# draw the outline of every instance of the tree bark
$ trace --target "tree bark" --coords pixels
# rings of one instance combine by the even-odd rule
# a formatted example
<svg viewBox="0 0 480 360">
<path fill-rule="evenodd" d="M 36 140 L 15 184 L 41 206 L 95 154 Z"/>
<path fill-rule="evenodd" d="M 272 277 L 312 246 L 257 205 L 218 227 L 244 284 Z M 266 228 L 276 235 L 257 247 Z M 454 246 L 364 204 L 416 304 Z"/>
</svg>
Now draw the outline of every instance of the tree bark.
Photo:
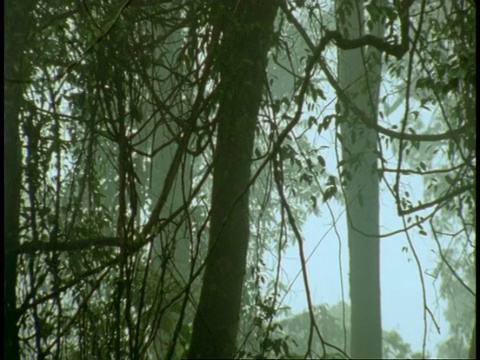
<svg viewBox="0 0 480 360">
<path fill-rule="evenodd" d="M 159 215 L 162 218 L 169 218 L 183 203 L 190 193 L 192 176 L 191 169 L 191 156 L 185 152 L 181 154 L 186 164 L 178 166 L 172 185 L 167 185 L 167 178 L 171 167 L 175 167 L 176 155 L 179 145 L 173 139 L 182 131 L 172 120 L 168 125 L 160 120 L 160 124 L 153 120 L 144 129 L 144 135 L 152 137 L 143 150 L 147 152 L 162 147 L 161 151 L 152 158 L 151 169 L 151 187 L 147 193 L 157 201 L 161 198 L 164 191 L 169 191 Z M 162 256 L 153 256 L 152 265 L 157 273 L 161 273 L 164 259 L 170 259 L 174 266 L 168 265 L 167 274 L 177 279 L 183 287 L 188 280 L 190 268 L 189 243 L 185 224 L 178 225 L 176 221 L 180 221 L 181 215 L 178 220 L 164 226 L 153 242 L 155 254 L 162 254 Z M 154 54 L 151 64 L 174 64 L 182 44 L 182 34 L 180 29 L 171 33 L 164 45 L 153 50 Z M 170 347 L 176 342 L 174 324 L 170 328 L 160 327 L 155 334 L 155 339 L 149 349 L 148 356 L 152 359 L 161 359 L 168 358 L 167 354 Z M 153 66 L 147 71 L 152 74 L 152 78 L 158 79 L 153 85 L 156 97 L 168 103 L 167 99 L 178 84 L 170 79 L 168 66 Z M 153 96 L 154 95 L 145 90 L 145 97 L 152 99 L 146 103 L 142 111 L 146 118 L 157 119 L 154 115 L 157 110 Z M 180 314 L 175 310 L 167 309 L 168 315 L 173 324 L 180 320 Z M 149 25 L 160 38 L 167 32 L 159 25 Z M 169 110 L 180 118 L 181 109 L 173 105 Z M 185 96 L 193 96 L 191 93 Z M 182 15 L 178 11 L 178 16 Z"/>
<path fill-rule="evenodd" d="M 4 159 L 5 163 L 4 192 L 5 204 L 8 204 L 8 210 L 4 211 L 4 251 L 19 247 L 19 221 L 22 168 L 22 162 L 21 143 L 19 129 L 24 87 L 21 81 L 27 79 L 29 74 L 27 69 L 24 51 L 27 46 L 27 36 L 31 25 L 29 15 L 33 9 L 34 1 L 19 1 L 11 0 L 5 2 L 5 33 L 4 37 L 5 45 L 5 92 L 4 103 L 5 107 L 4 114 Z M 17 254 L 13 253 L 5 257 L 4 292 L 4 311 L 5 321 L 4 334 L 5 348 L 4 359 L 20 359 L 20 354 L 18 330 L 18 316 L 16 304 Z"/>
<path fill-rule="evenodd" d="M 476 320 L 474 326 L 472 333 L 470 344 L 469 353 L 469 359 L 476 359 Z"/>
<path fill-rule="evenodd" d="M 221 78 L 219 93 L 221 97 L 217 115 L 218 123 L 217 141 L 214 162 L 209 248 L 200 299 L 194 322 L 189 358 L 230 358 L 234 356 L 239 318 L 249 236 L 249 203 L 248 186 L 256 123 L 264 85 L 267 52 L 269 48 L 269 41 L 277 8 L 276 1 L 231 1 L 212 2 L 212 13 L 214 25 L 221 27 L 222 35 L 221 45 L 217 48 L 216 62 Z"/>
<path fill-rule="evenodd" d="M 379 243 L 378 233 L 379 225 L 379 182 L 377 170 L 377 133 L 359 120 L 345 105 L 341 103 L 340 125 L 342 136 L 342 157 L 345 162 L 343 170 L 347 171 L 350 177 L 345 187 L 350 268 L 351 326 L 351 357 L 356 358 L 382 358 L 382 348 Z M 355 106 L 362 110 L 371 119 L 372 123 L 376 123 L 378 98 L 381 70 L 381 60 L 378 50 L 370 47 L 367 52 L 363 47 L 351 50 L 338 50 L 338 71 L 339 83 Z M 338 28 L 345 38 L 355 38 L 363 35 L 362 29 L 364 9 L 363 2 L 354 2 L 346 0 L 336 0 L 337 11 L 341 8 L 349 7 L 351 11 L 344 11 L 344 17 L 337 14 Z M 381 26 L 377 23 L 375 30 L 381 38 L 383 32 Z"/>
</svg>

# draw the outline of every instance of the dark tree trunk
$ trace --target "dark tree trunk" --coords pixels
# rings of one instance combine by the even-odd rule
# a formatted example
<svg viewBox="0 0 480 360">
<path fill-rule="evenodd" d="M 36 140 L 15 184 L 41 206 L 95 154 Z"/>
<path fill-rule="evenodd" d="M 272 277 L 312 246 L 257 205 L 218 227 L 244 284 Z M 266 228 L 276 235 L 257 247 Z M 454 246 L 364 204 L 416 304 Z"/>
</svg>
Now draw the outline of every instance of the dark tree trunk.
<svg viewBox="0 0 480 360">
<path fill-rule="evenodd" d="M 249 236 L 249 206 L 248 188 L 256 122 L 261 100 L 265 76 L 266 58 L 277 7 L 276 1 L 264 1 L 244 0 L 213 2 L 213 16 L 214 26 L 218 26 L 222 32 L 221 44 L 217 49 L 216 62 L 221 76 L 220 91 L 220 104 L 218 112 L 218 135 L 214 163 L 209 247 L 202 289 L 194 323 L 189 358 L 230 358 L 234 356 L 239 318 Z"/>
<path fill-rule="evenodd" d="M 33 8 L 34 2 L 25 0 L 26 1 L 7 0 L 5 4 L 5 31 L 4 35 L 5 47 L 4 52 L 5 56 L 4 63 L 5 74 L 4 117 L 4 197 L 7 208 L 4 209 L 4 250 L 16 248 L 19 243 L 19 219 L 22 164 L 21 145 L 19 131 L 19 121 L 23 98 L 23 83 L 11 80 L 24 80 L 28 78 L 28 73 L 24 53 L 27 43 L 28 30 L 31 25 L 28 15 Z M 18 318 L 16 300 L 17 254 L 11 253 L 5 257 L 4 290 L 4 311 L 5 321 L 4 334 L 5 348 L 4 359 L 20 359 L 18 328 L 17 322 Z"/>
<path fill-rule="evenodd" d="M 349 279 L 351 303 L 351 357 L 356 358 L 382 358 L 382 340 L 380 290 L 380 250 L 378 234 L 379 228 L 379 182 L 377 170 L 378 153 L 377 133 L 369 128 L 353 115 L 346 106 L 342 106 L 341 122 L 342 142 L 342 158 L 345 162 L 344 168 L 350 176 L 345 188 L 350 266 L 350 274 Z M 381 70 L 381 59 L 377 50 L 359 48 L 352 50 L 338 50 L 338 71 L 339 83 L 356 106 L 375 122 L 377 117 L 377 108 Z M 356 2 L 345 0 L 337 0 L 337 8 L 348 6 L 352 11 L 344 11 L 344 17 L 338 16 L 338 28 L 346 38 L 356 38 L 362 36 L 363 17 L 364 9 L 363 2 Z M 372 32 L 381 37 L 384 28 L 377 22 Z"/>
</svg>

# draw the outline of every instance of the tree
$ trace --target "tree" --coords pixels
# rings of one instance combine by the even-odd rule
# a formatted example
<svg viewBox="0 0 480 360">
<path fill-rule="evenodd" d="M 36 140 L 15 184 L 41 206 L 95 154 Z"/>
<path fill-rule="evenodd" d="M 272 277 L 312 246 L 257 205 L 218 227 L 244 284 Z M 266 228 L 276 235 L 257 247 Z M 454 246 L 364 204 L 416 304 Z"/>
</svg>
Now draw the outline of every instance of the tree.
<svg viewBox="0 0 480 360">
<path fill-rule="evenodd" d="M 361 215 L 375 215 L 375 185 L 367 182 L 379 174 L 405 224 L 401 229 L 413 254 L 416 238 L 410 241 L 412 228 L 424 237 L 429 223 L 432 240 L 438 240 L 443 294 L 448 294 L 447 318 L 461 321 L 452 325 L 449 348 L 465 355 L 472 325 L 462 320 L 472 308 L 471 261 L 475 230 L 475 87 L 469 74 L 475 74 L 473 2 L 369 2 L 338 9 L 338 18 L 365 30 L 365 35 L 346 23 L 335 31 L 334 14 L 315 1 L 157 1 L 147 0 L 87 2 L 60 0 L 53 6 L 35 3 L 7 4 L 5 127 L 6 161 L 5 197 L 12 207 L 5 218 L 7 357 L 88 359 L 95 358 L 180 358 L 190 356 L 307 357 L 347 356 L 348 342 L 337 315 L 344 307 L 314 306 L 310 293 L 302 224 L 312 213 L 325 217 L 323 210 L 338 198 L 339 178 L 345 186 L 351 232 L 366 241 L 381 235 L 377 229 L 357 224 Z M 308 309 L 292 335 L 283 333 L 277 318 L 285 309 L 282 299 L 290 290 L 281 280 L 285 247 L 298 244 Z M 368 81 L 350 83 L 348 74 L 333 76 L 330 69 L 337 68 L 336 48 L 341 49 L 338 59 L 353 52 L 349 69 L 363 76 L 363 64 L 370 69 Z M 384 332 L 384 356 L 406 356 L 408 347 L 395 332 Z M 377 52 L 383 53 L 384 79 L 399 96 L 387 92 L 376 104 L 380 60 Z M 416 176 L 426 183 L 426 194 L 408 192 L 409 176 Z M 352 263 L 359 254 L 376 257 L 377 239 L 370 248 L 353 248 Z M 435 323 L 426 297 L 422 296 L 425 328 Z M 327 145 L 334 154 L 338 139 L 344 149 L 341 161 L 323 154 Z M 297 354 L 290 338 L 302 333 L 302 354 Z M 372 196 L 353 188 L 366 180 Z M 404 116 L 398 119 L 390 109 L 404 106 Z M 363 285 L 374 296 L 378 285 Z M 372 212 L 358 211 L 371 201 Z M 455 287 L 443 286 L 453 275 Z M 415 259 L 423 282 L 421 259 Z M 358 147 L 369 142 L 368 154 Z M 365 25 L 353 18 L 364 14 Z M 351 292 L 358 295 L 358 280 Z M 378 331 L 373 339 L 378 352 Z M 427 125 L 418 118 L 432 119 Z M 463 304 L 460 312 L 452 304 Z"/>
<path fill-rule="evenodd" d="M 476 357 L 476 322 L 475 322 L 473 330 L 471 336 L 469 351 L 469 353 L 468 355 L 470 359 L 475 359 Z"/>
<path fill-rule="evenodd" d="M 192 211 L 184 203 L 167 206 L 161 197 L 171 195 L 175 180 L 188 173 L 188 162 L 183 162 L 186 152 L 184 140 L 167 170 L 168 174 L 157 199 L 148 192 L 149 182 L 144 170 L 156 153 L 171 158 L 163 143 L 149 153 L 143 143 L 152 143 L 152 132 L 142 130 L 179 124 L 165 143 L 177 142 L 184 129 L 180 120 L 184 113 L 175 114 L 169 109 L 180 103 L 179 98 L 192 92 L 204 94 L 181 77 L 181 71 L 190 72 L 193 65 L 185 62 L 185 56 L 173 56 L 175 62 L 151 58 L 154 51 L 170 33 L 152 34 L 144 24 L 145 14 L 158 20 L 148 25 L 171 21 L 170 26 L 178 30 L 178 14 L 155 4 L 133 7 L 105 2 L 92 8 L 83 8 L 64 0 L 58 7 L 36 7 L 33 17 L 39 30 L 36 34 L 40 50 L 33 53 L 36 72 L 29 79 L 29 72 L 15 73 L 12 81 L 24 84 L 29 117 L 7 117 L 19 121 L 27 148 L 27 164 L 24 178 L 15 184 L 24 184 L 23 196 L 28 199 L 21 204 L 21 240 L 6 247 L 7 255 L 20 254 L 16 269 L 22 280 L 17 286 L 20 327 L 25 337 L 19 341 L 24 356 L 77 358 L 114 356 L 118 359 L 128 352 L 132 358 L 143 358 L 161 327 L 173 340 L 172 353 L 180 357 L 178 346 L 185 334 L 179 334 L 185 310 L 177 295 L 186 291 L 174 275 L 176 266 L 172 251 L 178 231 Z M 175 69 L 175 77 L 170 70 L 166 81 L 155 74 L 150 78 L 147 71 L 154 62 L 157 67 Z M 154 253 L 152 245 L 162 231 L 161 253 Z M 155 81 L 165 86 L 162 94 L 156 94 Z M 156 201 L 153 211 L 145 216 L 145 208 Z M 153 102 L 156 111 L 142 113 Z M 190 106 L 195 97 L 190 97 L 181 104 Z M 118 57 L 124 51 L 131 52 L 136 56 Z M 201 121 L 203 116 L 197 112 L 191 118 Z M 183 315 L 172 319 L 171 313 Z M 191 194 L 180 191 L 187 199 Z M 202 103 L 202 111 L 209 107 Z M 77 49 L 85 49 L 81 55 Z"/>
<path fill-rule="evenodd" d="M 20 119 L 25 115 L 26 105 L 24 98 L 25 79 L 30 75 L 31 65 L 27 55 L 30 45 L 29 37 L 30 33 L 30 23 L 32 19 L 32 12 L 35 5 L 35 1 L 26 1 L 19 3 L 15 1 L 6 1 L 4 10 L 10 15 L 6 19 L 5 36 L 5 71 L 4 124 L 5 158 L 4 199 L 9 208 L 4 213 L 4 249 L 17 248 L 20 243 L 20 226 L 22 165 L 23 160 L 22 149 L 23 142 L 20 135 Z M 4 327 L 5 358 L 14 359 L 20 359 L 18 323 L 19 315 L 17 304 L 17 289 L 18 259 L 16 254 L 5 257 L 4 290 L 5 294 L 4 303 L 5 329 Z"/>
<path fill-rule="evenodd" d="M 463 254 L 463 249 L 457 246 L 442 252 L 442 258 L 438 263 L 436 271 L 440 279 L 440 292 L 442 299 L 446 302 L 445 317 L 449 324 L 449 329 L 448 337 L 443 341 L 438 344 L 438 357 L 453 358 L 457 357 L 466 358 L 471 358 L 470 352 L 475 345 L 475 341 L 471 342 L 475 331 L 475 318 L 471 316 L 475 311 L 474 295 L 475 287 L 475 279 L 474 264 L 471 262 L 469 254 Z M 456 240 L 461 243 L 460 239 Z"/>
<path fill-rule="evenodd" d="M 377 132 L 357 118 L 345 103 L 340 103 L 341 111 L 338 118 L 341 131 L 342 157 L 342 170 L 345 181 L 345 201 L 347 212 L 348 240 L 350 265 L 351 329 L 351 355 L 356 358 L 382 358 L 382 339 L 380 289 L 379 226 L 379 181 L 377 169 L 378 155 Z M 376 122 L 381 74 L 381 60 L 379 50 L 369 46 L 368 51 L 363 48 L 348 50 L 338 49 L 338 83 L 345 95 L 352 99 L 353 105 L 362 111 L 372 124 Z M 345 38 L 361 37 L 364 32 L 364 2 L 336 1 L 337 27 Z M 374 23 L 370 28 L 375 36 L 383 38 L 383 27 L 381 18 L 377 12 L 377 20 L 369 20 Z"/>
<path fill-rule="evenodd" d="M 191 195 L 192 181 L 192 156 L 185 152 L 179 152 L 177 139 L 183 131 L 178 121 L 167 121 L 157 116 L 159 102 L 168 103 L 169 97 L 179 86 L 178 80 L 171 76 L 172 71 L 180 71 L 188 69 L 178 55 L 184 45 L 182 39 L 186 32 L 183 28 L 166 29 L 161 22 L 151 21 L 142 25 L 150 37 L 153 51 L 152 58 L 145 62 L 151 66 L 144 72 L 154 80 L 151 87 L 142 89 L 144 101 L 139 102 L 136 109 L 138 118 L 151 119 L 142 130 L 140 137 L 144 139 L 142 150 L 146 153 L 155 153 L 158 149 L 162 150 L 148 162 L 141 158 L 137 162 L 139 168 L 146 164 L 143 171 L 136 171 L 140 179 L 148 179 L 148 184 L 139 191 L 140 202 L 144 203 L 147 198 L 163 199 L 163 206 L 158 218 L 170 218 L 176 210 L 182 207 Z M 189 283 L 190 263 L 190 242 L 187 224 L 180 218 L 176 221 L 165 225 L 153 241 L 152 272 L 162 272 L 163 260 L 168 260 L 167 275 L 180 288 Z M 184 344 L 172 346 L 172 342 L 182 342 L 173 335 L 178 329 L 186 312 L 190 313 L 191 309 L 185 305 L 187 297 L 182 304 L 166 311 L 165 316 L 168 320 L 168 325 L 158 326 L 155 337 L 149 350 L 149 357 L 161 359 L 171 356 Z M 182 103 L 171 102 L 169 106 L 168 112 L 178 119 L 182 116 Z M 176 17 L 180 17 L 180 9 L 172 4 L 166 4 L 165 9 Z M 182 88 L 185 97 L 194 98 L 194 89 Z M 169 169 L 180 166 L 175 175 L 169 174 Z M 150 212 L 155 211 L 156 203 L 152 202 L 149 207 Z M 149 4 L 137 3 L 136 7 L 145 7 Z M 179 163 L 178 154 L 182 154 L 183 160 Z M 158 281 L 152 276 L 151 281 Z"/>
<path fill-rule="evenodd" d="M 351 323 L 350 319 L 351 315 L 350 305 L 340 302 L 330 306 L 326 304 L 315 305 L 315 315 L 319 320 L 322 330 L 322 334 L 325 340 L 332 344 L 343 344 L 344 332 L 350 332 Z M 306 311 L 289 317 L 279 322 L 281 326 L 283 335 L 287 338 L 291 353 L 303 353 L 307 346 L 307 341 L 308 335 L 304 325 L 309 315 Z M 393 359 L 397 358 L 404 359 L 409 358 L 413 355 L 410 344 L 406 343 L 397 331 L 393 330 L 382 330 L 382 348 L 383 358 Z M 316 342 L 313 349 L 315 353 L 322 354 L 321 344 Z M 345 358 L 341 353 L 336 352 L 337 358 Z M 350 348 L 349 340 L 346 347 Z M 343 319 L 344 311 L 346 319 Z M 333 350 L 331 355 L 336 354 Z"/>
<path fill-rule="evenodd" d="M 474 307 L 475 289 L 473 285 L 475 237 L 476 222 L 472 217 L 477 206 L 474 199 L 476 178 L 474 172 L 477 166 L 470 160 L 477 158 L 472 142 L 474 138 L 475 87 L 472 80 L 476 73 L 475 50 L 475 34 L 472 27 L 475 23 L 474 3 L 469 1 L 455 2 L 412 2 L 410 13 L 418 14 L 414 20 L 417 24 L 407 62 L 388 62 L 389 74 L 406 78 L 398 87 L 405 89 L 406 99 L 404 115 L 400 123 L 394 126 L 412 134 L 411 140 L 406 141 L 401 138 L 392 142 L 398 161 L 397 170 L 385 170 L 394 173 L 396 178 L 392 187 L 399 213 L 408 227 L 416 227 L 421 236 L 431 235 L 431 248 L 438 256 L 438 265 L 433 275 L 441 277 L 440 298 L 446 300 L 445 318 L 450 322 L 450 337 L 439 345 L 438 356 L 467 357 L 467 348 L 474 349 L 475 325 L 471 316 Z M 422 268 L 413 243 L 409 239 L 409 246 L 416 260 L 424 295 L 424 347 L 426 334 L 427 318 L 431 318 L 434 325 L 438 328 L 430 308 L 426 303 Z M 407 187 L 401 188 L 411 178 L 420 179 L 426 187 L 423 198 L 418 199 Z M 436 135 L 416 134 L 423 128 Z M 421 121 L 428 116 L 429 122 Z"/>
<path fill-rule="evenodd" d="M 217 120 L 219 124 L 217 143 L 214 155 L 214 161 L 209 248 L 201 293 L 193 327 L 192 340 L 189 354 L 189 358 L 230 358 L 234 356 L 241 303 L 249 236 L 249 201 L 248 193 L 256 120 L 260 106 L 265 81 L 266 55 L 270 45 L 270 39 L 277 7 L 276 2 L 265 2 L 245 1 L 238 3 L 232 1 L 212 5 L 212 19 L 215 30 L 222 33 L 221 45 L 216 49 L 216 60 L 220 77 L 220 96 Z M 226 18 L 234 18 L 231 22 Z"/>
</svg>

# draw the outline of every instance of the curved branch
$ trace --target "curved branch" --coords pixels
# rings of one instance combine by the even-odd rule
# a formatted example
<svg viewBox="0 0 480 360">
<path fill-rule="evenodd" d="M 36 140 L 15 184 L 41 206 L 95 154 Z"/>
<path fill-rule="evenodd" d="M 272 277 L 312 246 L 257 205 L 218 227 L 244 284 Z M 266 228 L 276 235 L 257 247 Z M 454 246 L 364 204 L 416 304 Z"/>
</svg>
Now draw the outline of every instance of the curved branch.
<svg viewBox="0 0 480 360">
<path fill-rule="evenodd" d="M 341 35 L 339 31 L 335 30 L 336 31 L 326 31 L 325 37 L 328 41 L 333 40 L 336 46 L 343 50 L 350 50 L 355 49 L 366 46 L 371 46 L 382 52 L 386 53 L 395 57 L 396 57 L 399 61 L 408 50 L 408 42 L 402 38 L 402 43 L 398 44 L 390 43 L 382 39 L 370 34 L 367 34 L 356 39 L 346 39 Z"/>
<path fill-rule="evenodd" d="M 464 193 L 465 192 L 473 190 L 473 185 L 467 185 L 456 189 L 455 189 L 448 193 L 430 202 L 428 202 L 406 210 L 399 209 L 399 215 L 405 215 L 426 209 L 452 199 Z"/>
<path fill-rule="evenodd" d="M 285 3 L 281 2 L 280 7 L 285 14 L 288 20 L 297 30 L 307 45 L 312 54 L 312 60 L 319 62 L 321 69 L 325 74 L 330 84 L 335 90 L 338 96 L 364 124 L 382 134 L 394 139 L 412 141 L 433 142 L 452 139 L 463 133 L 467 130 L 466 126 L 439 134 L 416 134 L 400 133 L 383 127 L 377 124 L 373 124 L 363 112 L 354 105 L 348 96 L 347 97 L 335 78 L 328 69 L 324 61 L 321 57 L 321 53 L 332 39 L 338 47 L 345 50 L 354 49 L 362 46 L 369 45 L 398 58 L 402 50 L 403 54 L 409 49 L 405 32 L 404 33 L 401 44 L 391 44 L 379 38 L 369 34 L 354 40 L 344 39 L 338 31 L 326 31 L 324 35 L 317 47 L 312 41 L 305 30 L 295 17 L 290 11 Z M 404 17 L 402 21 L 402 29 L 408 26 Z"/>
<path fill-rule="evenodd" d="M 38 251 L 43 252 L 63 251 L 68 252 L 85 250 L 94 247 L 98 249 L 100 247 L 119 247 L 119 237 L 99 237 L 97 238 L 91 238 L 66 242 L 59 242 L 55 243 L 53 242 L 38 241 L 25 243 L 16 248 L 6 250 L 6 254 L 8 257 L 10 253 L 24 254 L 32 254 Z"/>
<path fill-rule="evenodd" d="M 322 70 L 325 74 L 330 84 L 335 90 L 341 101 L 345 103 L 350 110 L 368 127 L 375 130 L 379 133 L 394 139 L 412 141 L 433 142 L 452 139 L 463 133 L 467 130 L 467 126 L 463 126 L 457 129 L 437 134 L 413 134 L 397 132 L 386 128 L 374 123 L 359 109 L 355 106 L 351 100 L 345 93 L 327 67 L 323 59 L 320 64 Z"/>
</svg>

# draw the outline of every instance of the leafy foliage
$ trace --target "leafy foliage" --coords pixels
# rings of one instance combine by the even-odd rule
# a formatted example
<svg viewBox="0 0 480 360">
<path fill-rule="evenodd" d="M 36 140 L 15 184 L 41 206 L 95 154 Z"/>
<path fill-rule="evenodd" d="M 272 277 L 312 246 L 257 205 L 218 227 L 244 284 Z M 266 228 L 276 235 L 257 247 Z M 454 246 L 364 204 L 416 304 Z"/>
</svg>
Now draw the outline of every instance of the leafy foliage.
<svg viewBox="0 0 480 360">
<path fill-rule="evenodd" d="M 155 2 L 149 0 L 86 2 L 61 0 L 52 5 L 34 2 L 24 9 L 19 2 L 9 7 L 7 34 L 10 48 L 16 42 L 23 45 L 6 62 L 5 124 L 17 130 L 19 142 L 11 148 L 10 130 L 6 132 L 6 164 L 18 166 L 20 192 L 18 213 L 12 203 L 11 215 L 19 224 L 19 233 L 5 249 L 10 265 L 6 279 L 16 279 L 16 288 L 6 287 L 6 298 L 14 300 L 14 309 L 7 314 L 19 328 L 17 338 L 22 356 L 29 358 L 179 358 L 187 355 L 209 230 L 211 175 L 217 138 L 217 116 L 219 100 L 226 95 L 219 87 L 221 65 L 216 60 L 217 45 L 225 41 L 211 24 L 225 15 L 212 13 L 210 1 Z M 340 92 L 330 69 L 335 63 L 335 48 L 349 43 L 333 31 L 333 12 L 317 1 L 285 1 L 276 20 L 266 73 L 267 88 L 258 118 L 251 181 L 250 223 L 251 233 L 239 354 L 259 358 L 304 356 L 344 356 L 332 346 L 348 350 L 348 310 L 343 317 L 343 305 L 316 305 L 312 310 L 321 331 L 308 326 L 310 314 L 302 313 L 287 321 L 277 321 L 284 310 L 281 298 L 289 287 L 279 282 L 284 249 L 303 240 L 295 233 L 310 214 L 325 214 L 333 199 L 342 201 L 342 187 L 350 174 L 344 172 L 342 160 L 332 161 L 341 137 L 337 137 L 337 110 L 332 106 Z M 467 1 L 412 2 L 409 8 L 410 50 L 401 60 L 384 52 L 383 82 L 390 88 L 382 97 L 377 129 L 381 140 L 379 172 L 408 228 L 413 227 L 438 247 L 441 296 L 447 300 L 446 317 L 450 324 L 450 336 L 439 348 L 439 355 L 456 357 L 466 354 L 472 325 L 474 282 L 476 151 L 476 99 L 475 3 Z M 385 49 L 401 44 L 402 10 L 393 4 L 382 6 L 367 2 L 368 22 L 383 17 L 387 28 Z M 384 332 L 385 356 L 396 357 L 417 356 L 396 332 Z M 29 19 L 28 29 L 16 30 L 14 24 L 19 18 Z M 408 188 L 416 183 L 425 185 L 425 193 Z M 15 173 L 13 167 L 6 167 L 6 184 Z M 308 332 L 314 333 L 312 349 L 307 349 Z M 274 254 L 274 267 L 265 260 L 266 253 Z M 379 45 L 378 39 L 366 38 L 369 46 Z"/>
</svg>

